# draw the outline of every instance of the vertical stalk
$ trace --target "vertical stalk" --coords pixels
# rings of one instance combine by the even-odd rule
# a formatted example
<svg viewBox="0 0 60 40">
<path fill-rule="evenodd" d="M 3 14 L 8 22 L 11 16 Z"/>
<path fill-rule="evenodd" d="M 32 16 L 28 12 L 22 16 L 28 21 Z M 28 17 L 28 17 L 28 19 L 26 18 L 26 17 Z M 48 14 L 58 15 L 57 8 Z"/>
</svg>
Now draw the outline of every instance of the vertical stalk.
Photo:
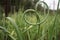
<svg viewBox="0 0 60 40">
<path fill-rule="evenodd" d="M 57 12 L 58 14 L 59 6 L 60 0 L 58 0 L 57 10 L 56 14 L 56 18 L 54 19 L 57 19 L 57 14 L 58 16 Z M 56 29 L 55 34 L 56 36 L 55 40 L 57 40 L 57 26 Z"/>
</svg>

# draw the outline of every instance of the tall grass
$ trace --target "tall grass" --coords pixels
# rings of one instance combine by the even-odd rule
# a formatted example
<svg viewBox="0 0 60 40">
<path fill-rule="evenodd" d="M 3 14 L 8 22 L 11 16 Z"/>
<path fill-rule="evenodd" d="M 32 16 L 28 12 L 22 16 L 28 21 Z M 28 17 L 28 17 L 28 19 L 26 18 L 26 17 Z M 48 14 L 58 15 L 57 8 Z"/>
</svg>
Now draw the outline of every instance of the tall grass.
<svg viewBox="0 0 60 40">
<path fill-rule="evenodd" d="M 6 27 L 7 27 L 7 29 L 10 33 L 9 35 L 12 35 L 13 37 L 15 37 L 16 40 L 18 40 L 18 39 L 21 40 L 21 36 L 23 40 L 44 40 L 45 39 L 45 40 L 54 40 L 52 38 L 54 38 L 55 40 L 56 34 L 55 34 L 56 33 L 56 27 L 59 28 L 58 31 L 59 31 L 60 28 L 59 26 L 60 26 L 60 19 L 59 19 L 60 15 L 57 16 L 57 20 L 55 19 L 55 16 L 49 15 L 48 18 L 44 22 L 44 23 L 40 24 L 40 26 L 39 25 L 31 25 L 26 23 L 23 19 L 23 13 L 18 14 L 18 16 L 17 15 L 15 16 L 14 17 L 12 16 L 12 17 L 8 17 L 9 20 L 6 20 Z M 39 28 L 39 33 L 38 33 L 38 26 L 39 26 L 40 28 Z M 15 27 L 19 27 L 16 29 Z M 54 20 L 56 20 L 55 22 Z M 11 24 L 11 23 L 13 23 Z M 16 26 L 16 25 L 18 25 Z M 20 33 L 22 33 L 20 34 Z M 9 18 L 10 18 L 10 19 Z M 32 20 L 31 20 L 32 21 Z M 15 22 L 14 22 L 15 21 Z M 13 22 L 14 22 L 14 23 Z M 57 34 L 58 35 L 58 34 Z M 20 35 L 20 36 L 19 36 Z"/>
<path fill-rule="evenodd" d="M 59 31 L 60 33 L 59 29 L 60 31 L 60 18 L 59 20 L 60 15 L 58 15 L 58 11 L 57 12 L 53 15 L 49 15 L 49 8 L 48 11 L 47 15 L 41 15 L 41 12 L 37 13 L 39 12 L 37 10 L 29 9 L 24 12 L 22 11 L 19 11 L 17 15 L 15 14 L 11 16 L 6 18 L 5 23 L 6 21 L 5 25 L 6 24 L 4 27 L 0 26 L 0 29 L 2 29 L 5 34 L 6 32 L 6 34 L 8 38 L 7 39 L 12 40 L 60 40 L 58 36 L 59 36 Z M 44 2 L 42 3 L 46 4 L 47 8 L 49 6 Z M 3 35 L 0 40 L 4 40 L 2 37 L 3 37 Z M 37 5 L 39 3 L 38 1 Z M 59 7 L 58 6 L 57 11 L 58 9 Z M 36 7 L 37 7 L 37 6 L 36 5 Z M 6 27 L 7 27 L 7 28 L 6 29 Z M 0 32 L 1 32 L 2 31 L 0 31 Z M 8 36 L 9 36 L 10 37 L 8 37 Z M 11 39 L 9 39 L 9 38 L 10 38 Z"/>
</svg>

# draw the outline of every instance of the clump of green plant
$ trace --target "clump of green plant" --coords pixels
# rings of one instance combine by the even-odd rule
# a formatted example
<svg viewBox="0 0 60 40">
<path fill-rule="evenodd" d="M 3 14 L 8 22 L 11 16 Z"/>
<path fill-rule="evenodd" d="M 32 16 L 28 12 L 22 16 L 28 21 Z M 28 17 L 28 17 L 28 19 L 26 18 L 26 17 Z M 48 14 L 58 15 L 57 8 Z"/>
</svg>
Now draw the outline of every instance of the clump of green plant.
<svg viewBox="0 0 60 40">
<path fill-rule="evenodd" d="M 7 36 L 7 38 L 9 36 L 8 40 L 10 38 L 10 40 L 14 39 L 13 40 L 59 40 L 58 35 L 59 35 L 59 30 L 60 30 L 60 19 L 59 19 L 60 15 L 57 15 L 58 12 L 55 15 L 49 15 L 49 12 L 48 13 L 47 16 L 46 15 L 41 15 L 39 13 L 42 13 L 40 12 L 38 13 L 38 11 L 37 10 L 30 9 L 26 10 L 25 12 L 21 11 L 18 12 L 18 15 L 15 14 L 10 17 L 7 17 L 5 21 L 6 21 L 6 23 L 4 27 L 2 27 L 0 26 L 0 29 L 2 29 L 4 33 L 5 32 Z M 28 11 L 33 11 L 31 13 L 30 12 L 28 13 Z M 36 15 L 38 15 L 36 16 Z M 42 19 L 42 18 L 44 18 Z M 30 20 L 30 19 L 32 19 Z M 35 21 L 33 22 L 33 21 Z M 44 3 L 44 2 L 43 2 Z M 27 12 L 27 13 L 26 12 Z M 30 15 L 29 14 L 30 14 Z M 24 16 L 23 16 L 24 15 Z M 28 15 L 29 15 L 29 16 Z M 46 16 L 46 17 L 45 16 Z M 2 39 L 2 38 L 1 39 Z"/>
</svg>

